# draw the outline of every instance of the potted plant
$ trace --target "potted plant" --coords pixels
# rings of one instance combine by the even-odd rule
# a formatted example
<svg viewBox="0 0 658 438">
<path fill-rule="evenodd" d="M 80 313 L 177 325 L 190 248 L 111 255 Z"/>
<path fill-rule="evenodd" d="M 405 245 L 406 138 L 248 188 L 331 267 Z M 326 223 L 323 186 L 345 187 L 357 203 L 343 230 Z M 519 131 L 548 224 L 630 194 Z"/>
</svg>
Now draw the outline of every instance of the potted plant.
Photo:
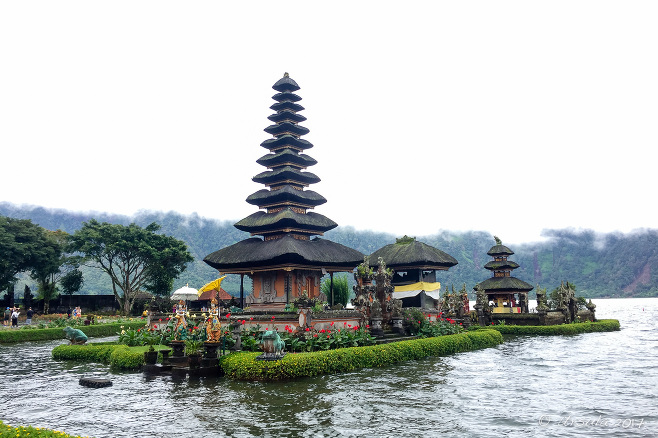
<svg viewBox="0 0 658 438">
<path fill-rule="evenodd" d="M 146 364 L 155 364 L 157 361 L 158 351 L 155 350 L 154 345 L 159 344 L 160 336 L 152 331 L 145 331 L 143 334 L 143 340 L 144 344 L 149 346 L 148 351 L 144 352 L 144 359 Z"/>
<path fill-rule="evenodd" d="M 201 349 L 203 345 L 204 340 L 194 339 L 187 339 L 185 342 L 185 353 L 187 357 L 188 355 L 190 366 L 192 367 L 199 366 L 201 359 Z"/>
</svg>

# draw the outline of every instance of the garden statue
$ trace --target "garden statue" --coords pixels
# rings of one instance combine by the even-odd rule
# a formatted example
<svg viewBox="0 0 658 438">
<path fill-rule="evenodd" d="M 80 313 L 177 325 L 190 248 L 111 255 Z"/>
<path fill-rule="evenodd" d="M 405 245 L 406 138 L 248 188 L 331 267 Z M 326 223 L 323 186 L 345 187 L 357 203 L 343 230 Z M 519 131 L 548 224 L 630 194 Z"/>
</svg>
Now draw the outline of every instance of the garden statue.
<svg viewBox="0 0 658 438">
<path fill-rule="evenodd" d="M 213 296 L 211 302 L 211 306 L 209 311 L 209 315 L 206 321 L 206 328 L 207 342 L 219 342 L 221 337 L 221 332 L 220 311 L 218 306 L 217 308 L 217 299 Z"/>
<path fill-rule="evenodd" d="M 285 352 L 283 352 L 285 345 L 284 341 L 282 341 L 278 333 L 274 330 L 268 330 L 263 334 L 261 347 L 263 350 L 263 354 L 259 355 L 255 360 L 279 360 L 285 356 Z"/>
<path fill-rule="evenodd" d="M 78 329 L 74 329 L 69 326 L 63 329 L 65 334 L 65 338 L 69 340 L 71 344 L 83 344 L 89 339 L 82 331 Z"/>
<path fill-rule="evenodd" d="M 181 299 L 176 307 L 175 316 L 174 314 L 175 323 L 173 331 L 174 333 L 174 340 L 180 340 L 180 335 L 183 330 L 187 328 L 187 322 L 185 317 L 187 312 L 187 308 L 184 301 Z"/>
</svg>

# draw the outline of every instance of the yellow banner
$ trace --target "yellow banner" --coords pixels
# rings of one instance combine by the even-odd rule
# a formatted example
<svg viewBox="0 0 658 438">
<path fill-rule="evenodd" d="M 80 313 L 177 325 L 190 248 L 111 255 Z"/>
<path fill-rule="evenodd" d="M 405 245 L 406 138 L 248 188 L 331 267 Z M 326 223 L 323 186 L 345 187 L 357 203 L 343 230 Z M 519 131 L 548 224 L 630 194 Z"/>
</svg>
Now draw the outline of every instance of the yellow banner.
<svg viewBox="0 0 658 438">
<path fill-rule="evenodd" d="M 413 284 L 401 286 L 395 286 L 394 292 L 403 292 L 419 290 L 423 290 L 427 292 L 432 291 L 439 290 L 441 286 L 439 282 L 418 282 Z"/>
</svg>

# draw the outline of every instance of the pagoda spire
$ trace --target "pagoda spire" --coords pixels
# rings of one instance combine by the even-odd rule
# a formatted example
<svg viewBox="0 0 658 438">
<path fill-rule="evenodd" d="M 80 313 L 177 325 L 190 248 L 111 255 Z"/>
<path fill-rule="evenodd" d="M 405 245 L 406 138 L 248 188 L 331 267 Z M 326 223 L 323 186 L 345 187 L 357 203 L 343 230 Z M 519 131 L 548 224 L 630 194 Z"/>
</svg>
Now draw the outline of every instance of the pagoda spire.
<svg viewBox="0 0 658 438">
<path fill-rule="evenodd" d="M 305 108 L 298 103 L 302 98 L 294 93 L 301 88 L 286 72 L 272 87 L 277 93 L 272 98 L 276 101 L 270 108 L 276 112 L 267 118 L 274 123 L 263 130 L 273 136 L 260 145 L 270 151 L 256 161 L 268 169 L 251 178 L 255 182 L 263 184 L 267 187 L 252 194 L 245 200 L 249 203 L 255 205 L 261 210 L 243 219 L 234 225 L 238 229 L 262 236 L 267 240 L 276 239 L 289 235 L 297 239 L 307 240 L 314 235 L 319 235 L 338 226 L 335 222 L 323 215 L 307 211 L 326 202 L 325 198 L 313 191 L 305 188 L 320 181 L 319 177 L 307 169 L 318 162 L 303 151 L 314 147 L 311 143 L 301 137 L 309 133 L 309 129 L 299 124 L 307 119 L 299 113 Z"/>
</svg>

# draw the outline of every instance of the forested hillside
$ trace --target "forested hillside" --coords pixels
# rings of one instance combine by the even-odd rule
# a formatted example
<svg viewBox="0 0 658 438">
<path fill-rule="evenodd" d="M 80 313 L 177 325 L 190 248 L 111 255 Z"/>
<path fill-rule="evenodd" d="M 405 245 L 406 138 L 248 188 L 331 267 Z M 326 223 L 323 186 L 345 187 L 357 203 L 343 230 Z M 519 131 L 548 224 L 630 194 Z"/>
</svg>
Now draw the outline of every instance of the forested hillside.
<svg viewBox="0 0 658 438">
<path fill-rule="evenodd" d="M 568 281 L 576 285 L 579 294 L 588 297 L 625 297 L 658 296 L 658 230 L 650 230 L 629 234 L 597 234 L 593 232 L 576 232 L 568 230 L 551 230 L 547 242 L 521 245 L 508 244 L 515 253 L 511 258 L 522 266 L 513 272 L 515 276 L 534 285 L 538 284 L 551 290 L 559 285 L 560 281 Z M 217 272 L 201 261 L 209 253 L 248 237 L 248 234 L 234 228 L 232 222 L 223 222 L 202 218 L 196 215 L 185 216 L 177 213 L 143 213 L 130 217 L 100 213 L 84 213 L 45 209 L 40 207 L 22 207 L 0 202 L 0 215 L 21 219 L 27 219 L 47 229 L 73 233 L 85 221 L 94 218 L 100 221 L 127 225 L 132 222 L 144 227 L 154 221 L 162 226 L 161 232 L 186 241 L 195 260 L 175 283 L 174 289 L 186 284 L 198 288 L 217 277 Z M 490 259 L 486 252 L 494 244 L 493 235 L 481 232 L 454 233 L 444 232 L 434 236 L 417 236 L 417 239 L 445 251 L 460 261 L 457 266 L 439 274 L 439 279 L 444 286 L 453 286 L 457 289 L 466 284 L 468 290 L 491 275 L 482 267 Z M 326 238 L 369 254 L 381 247 L 395 241 L 395 235 L 355 230 L 349 227 L 341 227 L 326 233 Z M 98 270 L 86 269 L 83 293 L 111 293 L 109 280 Z M 229 293 L 239 294 L 239 275 L 230 275 L 222 285 Z M 20 283 L 15 289 L 20 296 L 23 287 Z M 505 236 L 500 236 L 505 245 Z"/>
</svg>

